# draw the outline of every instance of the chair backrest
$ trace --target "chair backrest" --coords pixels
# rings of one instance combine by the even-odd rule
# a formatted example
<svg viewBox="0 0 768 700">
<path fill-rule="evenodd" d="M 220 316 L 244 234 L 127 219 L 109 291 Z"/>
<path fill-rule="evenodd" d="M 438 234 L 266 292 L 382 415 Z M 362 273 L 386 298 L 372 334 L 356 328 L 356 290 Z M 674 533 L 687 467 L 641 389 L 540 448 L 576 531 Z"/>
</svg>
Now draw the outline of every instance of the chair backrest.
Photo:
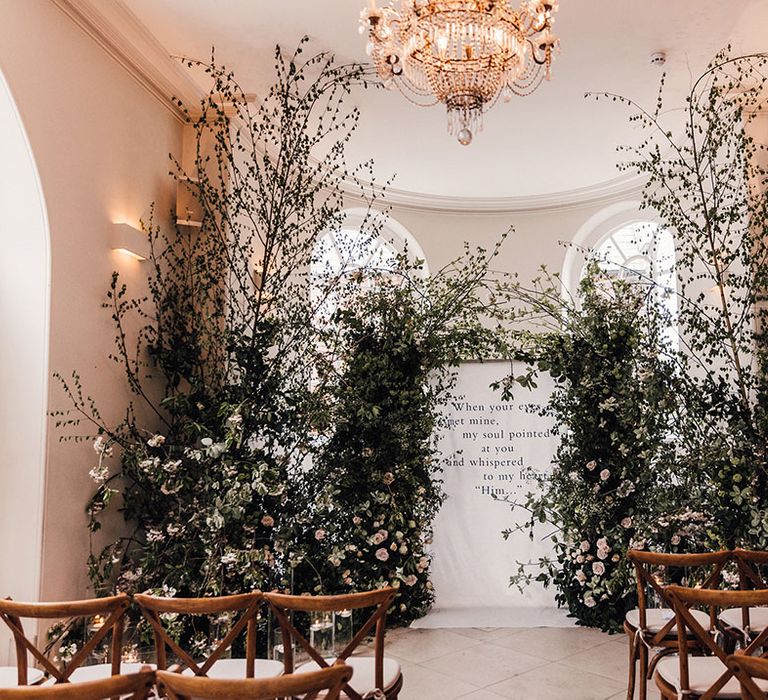
<svg viewBox="0 0 768 700">
<path fill-rule="evenodd" d="M 78 601 L 47 603 L 24 603 L 8 599 L 0 600 L 0 618 L 9 627 L 14 639 L 18 672 L 18 685 L 27 685 L 28 654 L 32 656 L 39 666 L 58 683 L 66 682 L 71 674 L 86 661 L 108 634 L 112 635 L 111 654 L 112 674 L 120 674 L 124 617 L 130 603 L 129 597 L 124 594 L 114 596 Z M 25 635 L 22 619 L 47 620 L 73 620 L 82 618 L 86 624 L 90 617 L 94 622 L 86 626 L 86 641 L 63 668 L 55 664 Z"/>
<path fill-rule="evenodd" d="M 374 656 L 375 660 L 375 683 L 377 688 L 384 689 L 384 642 L 387 611 L 397 593 L 394 588 L 388 587 L 372 591 L 345 595 L 323 596 L 291 595 L 276 593 L 268 593 L 264 594 L 270 608 L 277 619 L 281 630 L 283 639 L 285 672 L 289 674 L 294 670 L 293 641 L 299 645 L 321 669 L 330 665 L 297 628 L 291 619 L 291 614 L 296 612 L 317 613 L 373 608 L 372 614 L 360 626 L 356 633 L 346 645 L 336 656 L 336 662 L 344 662 L 371 632 L 375 628 Z M 355 700 L 361 700 L 361 694 L 345 682 L 343 689 L 347 696 Z"/>
<path fill-rule="evenodd" d="M 189 668 L 196 676 L 206 676 L 210 669 L 232 645 L 245 629 L 246 633 L 246 678 L 253 678 L 255 668 L 257 625 L 257 620 L 263 600 L 262 592 L 257 591 L 249 593 L 227 596 L 203 598 L 167 598 L 141 594 L 135 594 L 134 599 L 144 617 L 152 628 L 155 640 L 158 669 L 165 670 L 168 666 L 168 651 L 175 655 L 182 667 Z M 228 632 L 210 654 L 202 663 L 195 659 L 173 639 L 163 625 L 162 614 L 167 613 L 180 615 L 207 616 L 240 612 L 239 618 L 233 622 Z"/>
<path fill-rule="evenodd" d="M 756 551 L 741 549 L 736 549 L 731 553 L 737 566 L 739 581 L 739 589 L 744 590 L 762 590 L 768 588 L 766 577 L 768 573 L 768 551 Z M 750 609 L 745 606 L 742 610 L 742 630 L 751 630 Z"/>
<path fill-rule="evenodd" d="M 130 675 L 120 676 L 114 676 L 101 680 L 78 683 L 65 683 L 48 686 L 30 686 L 0 689 L 0 700 L 105 700 L 109 698 L 120 697 L 125 698 L 129 697 L 133 700 L 143 700 L 147 698 L 155 682 L 155 675 L 154 671 L 149 671 Z"/>
<path fill-rule="evenodd" d="M 272 700 L 276 698 L 288 698 L 301 697 L 305 700 L 314 700 L 322 692 L 323 700 L 338 700 L 342 686 L 352 677 L 352 668 L 346 665 L 337 665 L 315 672 L 286 675 L 273 678 L 259 679 L 225 680 L 185 676 L 174 673 L 157 671 L 158 690 L 172 700 L 187 700 L 187 698 L 199 698 L 207 700 Z"/>
<path fill-rule="evenodd" d="M 742 700 L 768 700 L 768 695 L 757 686 L 754 679 L 768 680 L 768 659 L 757 657 L 750 657 L 740 654 L 729 656 L 727 660 L 728 667 L 738 679 L 741 685 L 742 695 Z"/>
<path fill-rule="evenodd" d="M 678 631 L 678 638 L 680 673 L 680 689 L 684 695 L 690 690 L 689 667 L 689 635 L 683 632 L 689 631 L 696 641 L 705 652 L 717 657 L 723 664 L 722 673 L 702 696 L 702 700 L 717 697 L 718 693 L 735 674 L 728 665 L 727 655 L 717 642 L 715 636 L 703 628 L 692 614 L 694 608 L 705 607 L 715 611 L 735 607 L 768 605 L 768 590 L 754 591 L 738 591 L 691 588 L 673 585 L 666 588 L 666 592 L 673 604 Z M 761 648 L 768 638 L 768 627 L 749 643 L 740 653 L 751 655 Z"/>
<path fill-rule="evenodd" d="M 673 608 L 665 590 L 665 581 L 658 580 L 657 573 L 661 570 L 672 576 L 684 576 L 696 569 L 697 586 L 707 589 L 717 588 L 721 582 L 723 569 L 732 558 L 731 552 L 726 550 L 710 553 L 670 554 L 632 549 L 627 552 L 627 559 L 633 563 L 636 574 L 639 616 L 639 625 L 642 630 L 647 629 L 647 617 L 646 612 L 648 608 L 647 592 L 654 590 L 663 606 Z M 666 624 L 652 635 L 651 643 L 656 644 L 669 635 L 676 622 L 671 615 Z M 714 612 L 710 611 L 712 625 L 716 624 Z"/>
</svg>

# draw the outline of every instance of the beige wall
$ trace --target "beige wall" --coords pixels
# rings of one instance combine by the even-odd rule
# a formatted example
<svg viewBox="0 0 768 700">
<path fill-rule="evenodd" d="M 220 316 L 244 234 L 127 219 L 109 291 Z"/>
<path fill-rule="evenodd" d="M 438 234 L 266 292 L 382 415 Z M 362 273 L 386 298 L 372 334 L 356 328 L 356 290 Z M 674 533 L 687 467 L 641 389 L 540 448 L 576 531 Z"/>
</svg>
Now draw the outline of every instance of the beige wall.
<svg viewBox="0 0 768 700">
<path fill-rule="evenodd" d="M 389 214 L 410 232 L 422 247 L 430 269 L 433 273 L 461 254 L 464 240 L 490 250 L 510 226 L 514 227 L 493 265 L 495 269 L 519 274 L 520 279 L 528 281 L 539 274 L 539 267 L 544 264 L 550 272 L 560 274 L 571 242 L 575 239 L 587 248 L 603 235 L 627 222 L 638 218 L 639 196 L 634 193 L 582 204 L 543 209 L 497 213 L 468 212 L 462 211 L 445 212 L 394 205 Z M 583 261 L 583 256 L 572 252 L 575 268 Z"/>
<path fill-rule="evenodd" d="M 114 335 L 108 312 L 101 308 L 112 270 L 119 270 L 130 287 L 140 292 L 145 274 L 141 264 L 109 249 L 109 222 L 120 221 L 136 224 L 154 200 L 162 220 L 166 220 L 176 188 L 168 176 L 168 152 L 181 152 L 181 126 L 172 113 L 135 80 L 92 39 L 49 0 L 0 0 L 0 66 L 16 102 L 38 167 L 50 226 L 51 284 L 50 317 L 50 370 L 68 374 L 74 369 L 81 371 L 85 387 L 96 399 L 108 422 L 120 419 L 129 398 L 118 367 L 108 359 Z M 88 475 L 96 457 L 90 445 L 60 444 L 60 432 L 48 421 L 41 599 L 59 599 L 84 594 L 87 585 L 86 560 L 89 545 L 84 506 L 92 487 Z M 49 409 L 67 408 L 67 402 L 57 384 L 50 382 Z M 18 464 L 14 469 L 34 469 L 34 465 Z M 3 539 L 14 533 L 1 532 Z"/>
</svg>

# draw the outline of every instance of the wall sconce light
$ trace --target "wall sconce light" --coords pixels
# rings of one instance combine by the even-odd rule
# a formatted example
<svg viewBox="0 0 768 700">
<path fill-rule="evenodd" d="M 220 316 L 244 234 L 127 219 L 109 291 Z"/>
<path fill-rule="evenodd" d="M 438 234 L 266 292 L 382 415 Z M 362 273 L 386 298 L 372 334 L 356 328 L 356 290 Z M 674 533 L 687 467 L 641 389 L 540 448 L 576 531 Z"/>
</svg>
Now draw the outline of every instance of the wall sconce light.
<svg viewBox="0 0 768 700">
<path fill-rule="evenodd" d="M 150 256 L 150 246 L 149 239 L 146 233 L 126 223 L 112 223 L 110 231 L 110 248 L 123 253 L 129 255 L 139 261 L 146 261 Z"/>
</svg>

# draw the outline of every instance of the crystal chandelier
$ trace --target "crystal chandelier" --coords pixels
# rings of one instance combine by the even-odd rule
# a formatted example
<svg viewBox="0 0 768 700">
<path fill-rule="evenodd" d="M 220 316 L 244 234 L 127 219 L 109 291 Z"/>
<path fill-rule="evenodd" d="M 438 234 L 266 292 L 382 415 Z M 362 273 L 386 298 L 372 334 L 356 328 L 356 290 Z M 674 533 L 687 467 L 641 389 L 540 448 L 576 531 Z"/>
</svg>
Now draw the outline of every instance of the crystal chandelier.
<svg viewBox="0 0 768 700">
<path fill-rule="evenodd" d="M 361 33 L 367 31 L 369 38 L 367 50 L 386 87 L 398 87 L 405 96 L 420 105 L 444 103 L 447 109 L 449 133 L 456 135 L 460 143 L 467 145 L 471 142 L 473 133 L 482 128 L 482 115 L 500 98 L 508 102 L 514 94 L 527 96 L 536 89 L 545 77 L 550 78 L 553 55 L 560 42 L 551 30 L 558 7 L 558 0 L 526 0 L 515 9 L 508 0 L 401 0 L 399 11 L 392 5 L 378 8 L 375 0 L 369 0 L 369 6 L 361 12 Z"/>
</svg>

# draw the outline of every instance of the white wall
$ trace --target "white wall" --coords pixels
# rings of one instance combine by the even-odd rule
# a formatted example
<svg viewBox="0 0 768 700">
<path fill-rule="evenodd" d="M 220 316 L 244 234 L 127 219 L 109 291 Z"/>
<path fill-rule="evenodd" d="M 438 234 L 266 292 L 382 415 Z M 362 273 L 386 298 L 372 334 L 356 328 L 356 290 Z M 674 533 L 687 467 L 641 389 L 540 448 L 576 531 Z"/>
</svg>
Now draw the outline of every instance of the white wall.
<svg viewBox="0 0 768 700">
<path fill-rule="evenodd" d="M 79 369 L 87 390 L 94 396 L 108 421 L 119 420 L 129 399 L 119 368 L 107 358 L 115 335 L 108 313 L 101 307 L 113 268 L 119 270 L 130 288 L 141 294 L 146 274 L 139 264 L 109 249 L 107 228 L 112 220 L 136 224 L 155 200 L 160 220 L 167 221 L 176 187 L 168 176 L 168 152 L 181 153 L 181 125 L 173 114 L 49 0 L 0 0 L 0 68 L 16 101 L 38 167 L 50 223 L 50 370 L 66 374 Z M 90 445 L 60 444 L 60 432 L 48 421 L 42 572 L 39 597 L 50 600 L 84 595 L 87 587 L 86 558 L 90 549 L 84 508 L 92 487 L 88 474 L 96 456 Z M 34 471 L 35 450 L 24 450 L 12 460 L 1 452 L 3 474 L 15 477 Z M 48 409 L 66 408 L 68 404 L 57 384 L 50 382 Z M 4 541 L 36 520 L 31 512 L 28 522 L 17 522 L 11 530 L 4 524 L 0 534 Z M 20 274 L 40 266 L 19 258 Z M 20 310 L 28 302 L 18 293 L 12 303 Z M 32 312 L 36 324 L 42 322 L 38 308 Z M 18 337 L 21 328 L 10 329 L 11 338 Z M 27 232 L 22 226 L 14 235 L 24 237 Z M 34 258 L 43 249 L 23 253 Z M 9 565 L 0 559 L 0 571 Z M 0 210 L 0 221 L 9 216 Z"/>
</svg>

